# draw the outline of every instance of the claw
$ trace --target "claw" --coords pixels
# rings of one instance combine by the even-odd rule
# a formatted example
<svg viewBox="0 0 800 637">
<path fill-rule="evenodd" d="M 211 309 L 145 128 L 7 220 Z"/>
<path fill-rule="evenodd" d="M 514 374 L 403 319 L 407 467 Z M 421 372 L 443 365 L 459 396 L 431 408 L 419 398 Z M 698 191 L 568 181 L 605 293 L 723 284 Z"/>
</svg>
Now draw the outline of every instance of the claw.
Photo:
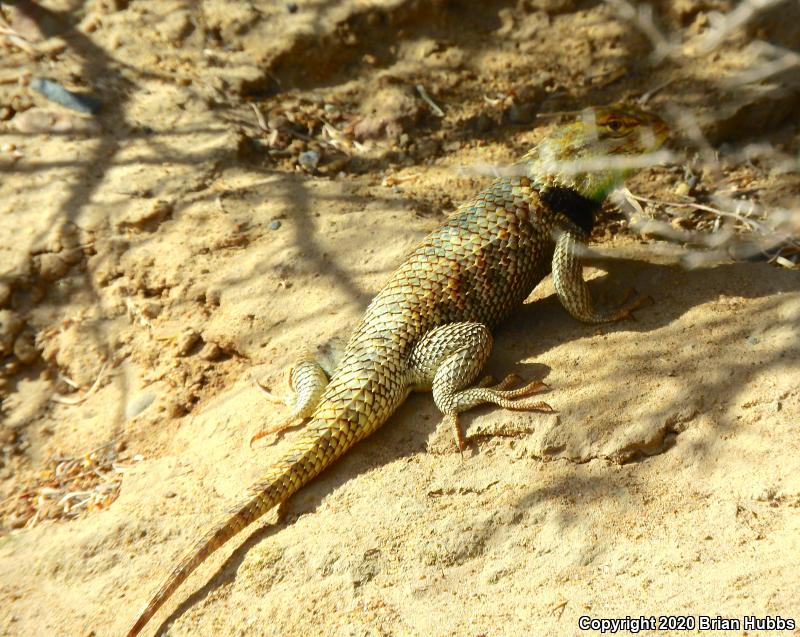
<svg viewBox="0 0 800 637">
<path fill-rule="evenodd" d="M 528 402 L 524 400 L 518 400 L 514 402 L 512 406 L 506 408 L 523 411 L 534 411 L 546 413 L 557 413 L 555 409 L 547 403 L 542 401 L 532 402 Z"/>
<path fill-rule="evenodd" d="M 521 381 L 521 379 L 517 374 L 513 374 L 513 373 L 508 375 L 499 383 L 492 386 L 488 386 L 485 388 L 495 391 L 504 391 L 515 385 Z"/>
<path fill-rule="evenodd" d="M 518 398 L 523 398 L 539 392 L 546 391 L 550 389 L 549 385 L 541 381 L 533 381 L 520 388 L 506 392 L 504 397 L 513 399 Z"/>
<path fill-rule="evenodd" d="M 635 321 L 636 319 L 633 313 L 637 310 L 652 304 L 654 304 L 654 300 L 650 295 L 645 295 L 640 297 L 622 309 L 618 311 L 614 317 L 615 320 L 628 320 Z M 636 293 L 632 289 L 631 292 Z"/>
<path fill-rule="evenodd" d="M 252 437 L 250 441 L 250 447 L 252 450 L 255 441 L 273 434 L 280 434 L 295 425 L 296 418 L 289 418 L 281 424 L 261 430 Z"/>
<path fill-rule="evenodd" d="M 452 429 L 457 447 L 463 458 L 463 452 L 466 447 L 466 444 L 460 422 L 459 414 L 444 414 L 444 422 Z"/>
</svg>

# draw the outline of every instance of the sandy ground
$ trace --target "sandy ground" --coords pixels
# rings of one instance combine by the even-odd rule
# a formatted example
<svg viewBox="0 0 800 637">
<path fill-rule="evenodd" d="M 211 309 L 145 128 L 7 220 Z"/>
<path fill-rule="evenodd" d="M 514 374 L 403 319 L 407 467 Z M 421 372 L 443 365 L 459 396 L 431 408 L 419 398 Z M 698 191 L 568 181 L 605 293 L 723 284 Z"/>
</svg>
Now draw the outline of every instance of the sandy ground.
<svg viewBox="0 0 800 637">
<path fill-rule="evenodd" d="M 732 87 L 724 78 L 758 64 L 755 37 L 790 48 L 800 42 L 798 7 L 788 2 L 755 18 L 708 54 L 701 52 L 712 11 L 731 11 L 729 3 L 687 0 L 653 5 L 657 22 L 680 52 L 659 62 L 650 41 L 615 5 L 567 0 L 474 3 L 393 1 L 179 2 L 53 2 L 0 7 L 17 40 L 1 40 L 0 77 L 0 396 L 0 635 L 120 635 L 188 546 L 281 454 L 296 432 L 249 449 L 249 438 L 285 413 L 264 399 L 254 380 L 279 388 L 298 347 L 346 337 L 368 302 L 407 251 L 489 178 L 459 174 L 459 167 L 510 163 L 545 133 L 555 113 L 653 93 L 652 108 L 676 120 L 688 111 L 709 146 L 700 145 L 690 122 L 674 136 L 686 159 L 646 170 L 628 183 L 632 192 L 658 200 L 709 202 L 714 192 L 756 203 L 768 211 L 797 209 L 800 84 L 792 68 L 774 82 Z M 657 299 L 633 321 L 594 329 L 569 319 L 547 280 L 497 333 L 489 372 L 546 379 L 555 416 L 479 409 L 465 417 L 470 450 L 459 456 L 428 395 L 413 395 L 386 426 L 292 499 L 282 521 L 272 515 L 231 542 L 189 579 L 146 630 L 146 635 L 579 635 L 578 618 L 671 615 L 800 617 L 800 271 L 771 263 L 713 258 L 696 270 L 684 268 L 689 247 L 632 233 L 628 220 L 609 206 L 594 236 L 593 291 L 614 301 L 631 286 Z M 49 102 L 29 85 L 38 76 L 98 97 L 104 108 L 92 119 Z M 714 213 L 649 205 L 644 212 L 679 232 L 713 232 Z M 724 162 L 714 171 L 697 159 L 712 148 Z M 742 160 L 742 149 L 769 144 L 769 155 Z"/>
</svg>

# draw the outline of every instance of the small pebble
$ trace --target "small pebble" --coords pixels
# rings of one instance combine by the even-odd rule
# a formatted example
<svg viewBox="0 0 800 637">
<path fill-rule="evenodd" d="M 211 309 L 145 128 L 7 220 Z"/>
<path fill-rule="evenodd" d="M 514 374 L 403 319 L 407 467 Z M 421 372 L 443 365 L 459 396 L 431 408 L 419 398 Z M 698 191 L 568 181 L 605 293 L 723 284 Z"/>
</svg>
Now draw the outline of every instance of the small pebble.
<svg viewBox="0 0 800 637">
<path fill-rule="evenodd" d="M 155 318 L 161 313 L 162 309 L 162 305 L 159 301 L 153 300 L 148 300 L 142 306 L 141 310 L 144 315 L 149 318 Z"/>
<path fill-rule="evenodd" d="M 219 359 L 222 355 L 223 351 L 217 344 L 212 342 L 207 342 L 203 348 L 200 353 L 201 358 L 207 361 L 215 361 Z"/>
<path fill-rule="evenodd" d="M 154 402 L 156 396 L 154 392 L 146 392 L 141 394 L 135 398 L 126 406 L 125 415 L 127 419 L 131 419 L 141 413 Z"/>
<path fill-rule="evenodd" d="M 0 310 L 0 354 L 7 354 L 11 352 L 17 335 L 21 332 L 24 326 L 23 320 L 15 313 L 9 310 Z"/>
<path fill-rule="evenodd" d="M 166 413 L 168 417 L 174 418 L 178 418 L 184 416 L 188 411 L 187 407 L 182 401 L 176 400 L 169 403 L 166 407 Z"/>
<path fill-rule="evenodd" d="M 23 133 L 69 133 L 89 135 L 96 135 L 102 131 L 97 121 L 70 113 L 53 111 L 40 108 L 33 108 L 17 115 L 12 121 L 17 130 Z"/>
<path fill-rule="evenodd" d="M 197 331 L 190 329 L 183 332 L 177 339 L 178 355 L 182 356 L 186 356 L 201 339 L 200 335 Z"/>
<path fill-rule="evenodd" d="M 320 152 L 313 150 L 309 150 L 299 154 L 298 158 L 298 162 L 300 166 L 309 171 L 315 170 L 319 163 L 320 159 Z"/>
<path fill-rule="evenodd" d="M 37 257 L 39 273 L 44 280 L 49 281 L 54 281 L 62 278 L 67 271 L 69 266 L 66 262 L 59 254 L 51 253 L 43 253 Z"/>
<path fill-rule="evenodd" d="M 39 353 L 35 346 L 35 338 L 32 333 L 27 331 L 20 334 L 16 339 L 14 345 L 14 354 L 22 364 L 28 365 L 37 360 Z"/>
<path fill-rule="evenodd" d="M 290 14 L 295 14 L 298 10 L 298 6 L 295 2 L 291 2 L 287 4 L 287 9 Z"/>
<path fill-rule="evenodd" d="M 276 220 L 271 221 L 267 227 L 271 230 L 276 230 L 280 228 L 282 224 L 281 221 L 276 219 Z"/>
<path fill-rule="evenodd" d="M 95 114 L 100 110 L 101 104 L 98 99 L 89 95 L 76 93 L 65 88 L 55 81 L 44 78 L 35 78 L 31 80 L 29 85 L 31 89 L 38 92 L 48 99 L 61 105 L 76 111 L 87 114 Z"/>
</svg>

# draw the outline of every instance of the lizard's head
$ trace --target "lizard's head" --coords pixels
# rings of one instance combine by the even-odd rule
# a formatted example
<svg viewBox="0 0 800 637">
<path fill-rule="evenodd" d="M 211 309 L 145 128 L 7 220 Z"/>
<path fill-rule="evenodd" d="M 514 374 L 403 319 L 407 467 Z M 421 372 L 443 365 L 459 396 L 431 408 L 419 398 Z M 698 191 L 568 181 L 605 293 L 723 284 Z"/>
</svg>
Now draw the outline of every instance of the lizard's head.
<svg viewBox="0 0 800 637">
<path fill-rule="evenodd" d="M 639 168 L 660 162 L 660 158 L 652 154 L 667 140 L 668 128 L 665 122 L 657 116 L 634 107 L 615 105 L 613 106 L 587 109 L 573 122 L 557 128 L 522 159 L 529 163 L 529 174 L 535 183 L 543 187 L 556 185 L 573 189 L 583 196 L 599 202 L 612 190 Z"/>
</svg>

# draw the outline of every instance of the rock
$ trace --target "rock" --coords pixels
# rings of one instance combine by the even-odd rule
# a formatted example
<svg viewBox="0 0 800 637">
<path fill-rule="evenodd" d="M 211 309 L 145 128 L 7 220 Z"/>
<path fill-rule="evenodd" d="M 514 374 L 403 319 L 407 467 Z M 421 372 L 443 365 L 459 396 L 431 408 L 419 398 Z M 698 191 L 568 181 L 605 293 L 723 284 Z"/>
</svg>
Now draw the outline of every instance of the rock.
<svg viewBox="0 0 800 637">
<path fill-rule="evenodd" d="M 148 300 L 142 305 L 141 310 L 144 316 L 148 318 L 156 318 L 161 312 L 163 308 L 161 302 L 154 300 Z"/>
<path fill-rule="evenodd" d="M 531 102 L 521 103 L 514 102 L 505 110 L 504 115 L 510 123 L 517 125 L 531 123 L 535 119 L 537 111 L 537 105 Z"/>
<path fill-rule="evenodd" d="M 157 395 L 153 392 L 149 391 L 139 395 L 128 403 L 125 410 L 125 415 L 127 419 L 132 419 L 150 406 L 154 401 Z"/>
<path fill-rule="evenodd" d="M 21 2 L 19 3 L 11 3 L 5 9 L 11 28 L 27 41 L 33 43 L 37 43 L 47 39 L 39 23 L 39 19 L 43 12 L 32 2 Z"/>
<path fill-rule="evenodd" d="M 8 354 L 12 352 L 17 335 L 21 332 L 24 326 L 24 321 L 15 313 L 9 310 L 0 310 L 0 353 L 4 354 Z"/>
<path fill-rule="evenodd" d="M 320 160 L 320 153 L 314 150 L 311 150 L 300 153 L 298 160 L 299 165 L 310 172 L 316 169 Z"/>
<path fill-rule="evenodd" d="M 158 199 L 154 201 L 149 201 L 140 206 L 136 206 L 125 215 L 117 224 L 118 229 L 130 228 L 134 228 L 142 230 L 154 230 L 157 225 L 172 214 L 174 207 L 173 203 L 165 200 Z"/>
<path fill-rule="evenodd" d="M 60 257 L 69 265 L 74 265 L 79 262 L 83 259 L 84 255 L 83 249 L 79 248 L 74 248 L 65 250 L 60 253 Z"/>
<path fill-rule="evenodd" d="M 422 110 L 420 103 L 410 90 L 392 86 L 381 90 L 367 100 L 362 109 L 364 117 L 353 126 L 352 132 L 356 139 L 361 140 L 380 137 L 397 138 L 411 126 L 419 120 Z"/>
<path fill-rule="evenodd" d="M 16 115 L 12 121 L 18 131 L 27 134 L 40 133 L 44 134 L 51 133 L 68 133 L 86 135 L 98 135 L 101 131 L 101 127 L 96 120 L 80 116 L 76 114 L 49 110 L 41 108 L 32 108 Z"/>
<path fill-rule="evenodd" d="M 28 365 L 36 361 L 39 356 L 39 353 L 35 346 L 35 339 L 34 334 L 28 331 L 24 331 L 15 340 L 13 351 L 15 356 L 19 359 L 21 363 Z"/>
<path fill-rule="evenodd" d="M 184 357 L 190 353 L 190 352 L 201 339 L 201 337 L 199 333 L 193 329 L 187 329 L 177 337 L 177 354 Z"/>
<path fill-rule="evenodd" d="M 0 281 L 0 308 L 4 307 L 9 301 L 11 297 L 12 289 L 10 284 L 4 281 Z"/>
<path fill-rule="evenodd" d="M 211 342 L 206 343 L 200 353 L 200 357 L 205 360 L 210 362 L 218 360 L 222 357 L 223 351 L 218 344 Z"/>
<path fill-rule="evenodd" d="M 86 114 L 94 114 L 100 111 L 102 107 L 101 102 L 94 96 L 69 90 L 57 82 L 46 78 L 33 78 L 29 85 L 31 89 L 39 93 L 49 100 L 68 108 Z"/>
<path fill-rule="evenodd" d="M 796 79 L 777 82 L 756 87 L 720 98 L 714 101 L 715 107 L 709 108 L 701 124 L 702 131 L 711 144 L 716 145 L 762 138 L 766 134 L 780 126 L 794 117 L 800 105 L 800 81 Z"/>
<path fill-rule="evenodd" d="M 188 10 L 170 11 L 161 19 L 156 27 L 158 34 L 164 39 L 173 44 L 180 44 L 195 28 Z"/>
<path fill-rule="evenodd" d="M 69 269 L 69 265 L 59 254 L 53 253 L 44 253 L 39 255 L 35 258 L 40 276 L 47 281 L 54 281 L 63 277 Z"/>
</svg>

